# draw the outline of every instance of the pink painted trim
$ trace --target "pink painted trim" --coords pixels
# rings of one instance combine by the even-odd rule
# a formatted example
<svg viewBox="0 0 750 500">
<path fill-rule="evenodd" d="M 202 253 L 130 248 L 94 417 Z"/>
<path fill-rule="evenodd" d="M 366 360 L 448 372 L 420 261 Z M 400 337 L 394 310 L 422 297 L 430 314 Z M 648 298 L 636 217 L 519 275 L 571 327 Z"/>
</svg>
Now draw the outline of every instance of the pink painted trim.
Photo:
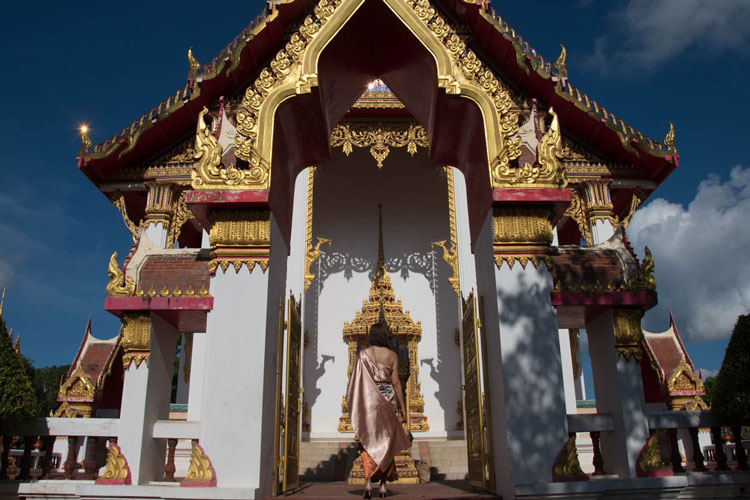
<svg viewBox="0 0 750 500">
<path fill-rule="evenodd" d="M 122 457 L 125 462 L 125 467 L 127 471 L 127 477 L 123 480 L 113 480 L 97 479 L 94 484 L 101 485 L 131 485 L 131 471 L 128 462 L 126 458 L 123 454 L 121 449 L 116 443 L 112 443 L 108 446 L 112 446 L 116 448 L 118 452 L 120 457 Z"/>
<path fill-rule="evenodd" d="M 658 303 L 656 292 L 652 291 L 625 291 L 603 292 L 563 292 L 551 291 L 550 293 L 552 306 L 606 305 L 632 305 L 645 306 L 649 309 Z"/>
<path fill-rule="evenodd" d="M 185 198 L 185 202 L 204 230 L 209 231 L 211 224 L 208 218 L 208 214 L 212 209 L 219 208 L 238 208 L 258 206 L 267 207 L 269 202 L 269 190 L 193 190 L 186 192 Z"/>
<path fill-rule="evenodd" d="M 526 189 L 518 188 L 493 189 L 493 201 L 498 202 L 519 202 L 523 203 L 534 202 L 570 202 L 572 198 L 571 190 L 567 188 L 555 189 L 557 188 L 530 188 Z"/>
<path fill-rule="evenodd" d="M 207 311 L 212 310 L 214 305 L 214 297 L 109 297 L 105 299 L 105 310 L 119 316 L 122 312 L 142 311 L 188 310 Z"/>
</svg>

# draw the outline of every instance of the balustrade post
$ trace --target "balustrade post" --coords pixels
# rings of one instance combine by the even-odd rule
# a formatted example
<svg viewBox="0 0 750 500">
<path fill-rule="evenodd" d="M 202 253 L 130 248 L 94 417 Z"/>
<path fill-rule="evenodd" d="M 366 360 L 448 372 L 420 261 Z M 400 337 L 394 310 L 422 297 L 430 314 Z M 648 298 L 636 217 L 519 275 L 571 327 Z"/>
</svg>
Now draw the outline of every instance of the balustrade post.
<svg viewBox="0 0 750 500">
<path fill-rule="evenodd" d="M 671 428 L 666 430 L 669 438 L 670 452 L 670 460 L 672 464 L 673 473 L 684 473 L 685 471 L 682 465 L 681 455 L 680 455 L 677 438 L 677 429 Z"/>
<path fill-rule="evenodd" d="M 68 451 L 66 460 L 64 464 L 64 479 L 73 479 L 75 472 L 77 468 L 77 448 L 78 436 L 68 436 Z"/>
<path fill-rule="evenodd" d="M 170 437 L 167 441 L 167 460 L 164 469 L 164 476 L 163 481 L 168 482 L 175 482 L 175 476 L 174 476 L 176 469 L 174 458 L 175 456 L 175 451 L 178 440 Z"/>
<path fill-rule="evenodd" d="M 0 456 L 0 479 L 8 479 L 7 471 L 9 464 L 10 449 L 12 445 L 13 441 L 13 436 L 8 435 L 8 436 L 3 435 L 2 440 L 3 450 Z"/>
<path fill-rule="evenodd" d="M 724 442 L 722 438 L 722 427 L 711 427 L 712 438 L 714 443 L 716 468 L 721 471 L 730 469 L 727 463 L 727 456 L 723 446 Z"/>
<path fill-rule="evenodd" d="M 692 446 L 693 459 L 694 465 L 694 469 L 697 471 L 708 471 L 704 463 L 704 456 L 700 448 L 699 439 L 698 435 L 699 429 L 695 427 L 691 427 L 689 430 Z"/>
<path fill-rule="evenodd" d="M 24 447 L 24 451 L 21 459 L 20 466 L 20 473 L 18 479 L 22 480 L 26 480 L 31 479 L 31 455 L 34 444 L 34 436 L 27 435 L 23 437 Z"/>
<path fill-rule="evenodd" d="M 734 442 L 735 446 L 735 452 L 737 464 L 737 470 L 749 470 L 747 454 L 743 447 L 741 433 L 741 426 L 732 426 L 730 428 L 733 435 Z"/>
<path fill-rule="evenodd" d="M 595 469 L 593 475 L 605 475 L 604 462 L 600 447 L 600 431 L 591 431 L 590 436 L 592 441 L 593 451 L 593 465 Z"/>
<path fill-rule="evenodd" d="M 41 450 L 44 451 L 44 456 L 40 464 L 41 472 L 40 479 L 47 479 L 51 468 L 53 450 L 55 441 L 55 436 L 44 436 L 42 439 L 42 446 Z"/>
<path fill-rule="evenodd" d="M 97 479 L 98 475 L 98 471 L 96 459 L 96 455 L 98 442 L 98 437 L 90 436 L 87 439 L 85 460 L 84 464 L 85 468 L 85 475 L 86 479 Z"/>
</svg>

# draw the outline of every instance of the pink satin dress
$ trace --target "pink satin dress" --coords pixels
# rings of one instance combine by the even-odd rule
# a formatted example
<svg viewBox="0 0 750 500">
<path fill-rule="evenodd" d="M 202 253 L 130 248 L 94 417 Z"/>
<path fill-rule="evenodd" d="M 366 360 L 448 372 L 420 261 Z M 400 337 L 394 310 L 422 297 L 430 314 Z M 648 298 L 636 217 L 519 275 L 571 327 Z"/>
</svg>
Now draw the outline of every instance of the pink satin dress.
<svg viewBox="0 0 750 500">
<path fill-rule="evenodd" d="M 395 395 L 392 388 L 382 387 L 391 383 L 392 367 L 377 362 L 368 350 L 361 350 L 352 372 L 346 396 L 347 405 L 350 413 L 351 422 L 364 450 L 384 474 L 391 468 L 394 456 L 401 451 L 410 447 L 411 443 L 404 431 L 395 412 Z"/>
</svg>

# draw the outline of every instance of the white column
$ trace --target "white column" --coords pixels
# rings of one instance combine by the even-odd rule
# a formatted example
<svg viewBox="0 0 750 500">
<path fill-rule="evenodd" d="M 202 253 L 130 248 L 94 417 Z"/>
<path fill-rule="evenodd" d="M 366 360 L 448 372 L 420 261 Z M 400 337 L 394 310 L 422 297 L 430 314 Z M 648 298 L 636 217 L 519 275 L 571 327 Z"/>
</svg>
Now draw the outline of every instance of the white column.
<svg viewBox="0 0 750 500">
<path fill-rule="evenodd" d="M 169 226 L 172 216 L 174 191 L 171 184 L 161 183 L 148 183 L 149 191 L 147 197 L 145 213 L 145 236 L 156 245 L 161 248 L 165 248 L 168 242 Z"/>
<path fill-rule="evenodd" d="M 581 347 L 580 348 L 581 342 L 580 336 L 584 334 L 581 331 L 579 334 L 579 347 L 576 351 L 576 360 L 579 368 L 577 376 L 575 376 L 575 386 L 576 400 L 586 400 L 586 395 L 584 373 L 582 360 Z"/>
<path fill-rule="evenodd" d="M 205 385 L 202 397 L 200 443 L 215 468 L 218 487 L 256 488 L 256 497 L 270 494 L 271 483 L 275 410 L 276 372 L 279 308 L 280 301 L 285 295 L 287 249 L 275 222 L 271 216 L 270 255 L 268 269 L 264 272 L 259 264 L 251 271 L 244 264 L 237 273 L 231 265 L 225 272 L 218 268 L 211 280 L 211 291 L 214 297 L 214 309 L 208 314 L 206 338 Z"/>
<path fill-rule="evenodd" d="M 193 340 L 191 364 L 188 398 L 187 402 L 188 404 L 187 421 L 200 421 L 203 397 L 203 393 L 205 389 L 205 375 L 208 343 L 205 332 L 197 332 L 193 334 Z"/>
<path fill-rule="evenodd" d="M 635 462 L 648 436 L 648 424 L 645 407 L 641 370 L 637 360 L 631 356 L 629 360 L 618 355 L 615 344 L 615 328 L 613 322 L 613 311 L 609 309 L 586 325 L 596 398 L 597 412 L 611 414 L 614 419 L 615 430 L 611 432 L 603 432 L 601 436 L 601 446 L 606 472 L 617 474 L 622 478 L 636 477 Z"/>
<path fill-rule="evenodd" d="M 556 314 L 550 302 L 552 283 L 551 275 L 543 261 L 536 267 L 530 260 L 524 268 L 519 261 L 511 267 L 504 261 L 498 269 L 492 249 L 492 225 L 487 221 L 475 246 L 479 294 L 485 297 L 485 320 L 491 385 L 495 470 L 498 492 L 505 498 L 513 498 L 514 485 L 551 481 L 552 463 L 568 437 L 559 337 Z M 552 242 L 551 228 L 546 243 Z"/>
<path fill-rule="evenodd" d="M 162 478 L 165 459 L 165 447 L 163 442 L 152 438 L 153 426 L 158 419 L 167 419 L 169 415 L 169 406 L 177 332 L 175 328 L 157 316 L 151 314 L 149 326 L 146 313 L 139 313 L 140 319 L 130 323 L 124 318 L 123 343 L 127 360 L 130 342 L 130 332 L 139 333 L 128 329 L 147 328 L 150 336 L 148 358 L 136 366 L 137 358 L 131 362 L 124 375 L 122 406 L 120 414 L 120 433 L 118 437 L 118 443 L 130 467 L 133 484 L 143 484 Z M 138 355 L 144 354 L 139 350 Z"/>
<path fill-rule="evenodd" d="M 191 360 L 187 359 L 192 354 L 187 351 L 188 342 L 187 337 L 192 333 L 182 333 L 180 336 L 180 358 L 177 376 L 177 387 L 175 401 L 176 404 L 187 404 L 189 395 L 189 377 L 186 377 L 185 368 L 190 365 Z"/>
<path fill-rule="evenodd" d="M 558 329 L 559 342 L 559 346 L 561 361 L 562 375 L 565 403 L 566 411 L 569 415 L 577 413 L 576 400 L 576 394 L 575 379 L 573 369 L 573 363 L 571 355 L 571 349 L 569 333 L 569 329 Z"/>
</svg>

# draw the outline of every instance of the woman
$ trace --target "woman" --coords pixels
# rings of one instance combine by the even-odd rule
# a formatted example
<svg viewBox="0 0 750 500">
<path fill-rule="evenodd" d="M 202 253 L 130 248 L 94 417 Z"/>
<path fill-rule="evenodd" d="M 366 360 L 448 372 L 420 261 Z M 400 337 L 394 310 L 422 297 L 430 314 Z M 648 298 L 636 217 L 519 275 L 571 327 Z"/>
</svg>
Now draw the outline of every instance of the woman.
<svg viewBox="0 0 750 500">
<path fill-rule="evenodd" d="M 398 478 L 393 457 L 403 449 L 409 448 L 411 444 L 402 427 L 405 409 L 401 384 L 398 375 L 398 355 L 390 348 L 388 329 L 383 323 L 377 323 L 371 326 L 366 341 L 366 348 L 360 351 L 349 382 L 346 398 L 352 424 L 360 442 L 362 450 L 361 456 L 367 481 L 363 498 L 371 498 L 372 481 L 380 481 L 380 496 L 385 498 L 387 491 L 385 484 L 387 479 L 393 481 Z"/>
</svg>

